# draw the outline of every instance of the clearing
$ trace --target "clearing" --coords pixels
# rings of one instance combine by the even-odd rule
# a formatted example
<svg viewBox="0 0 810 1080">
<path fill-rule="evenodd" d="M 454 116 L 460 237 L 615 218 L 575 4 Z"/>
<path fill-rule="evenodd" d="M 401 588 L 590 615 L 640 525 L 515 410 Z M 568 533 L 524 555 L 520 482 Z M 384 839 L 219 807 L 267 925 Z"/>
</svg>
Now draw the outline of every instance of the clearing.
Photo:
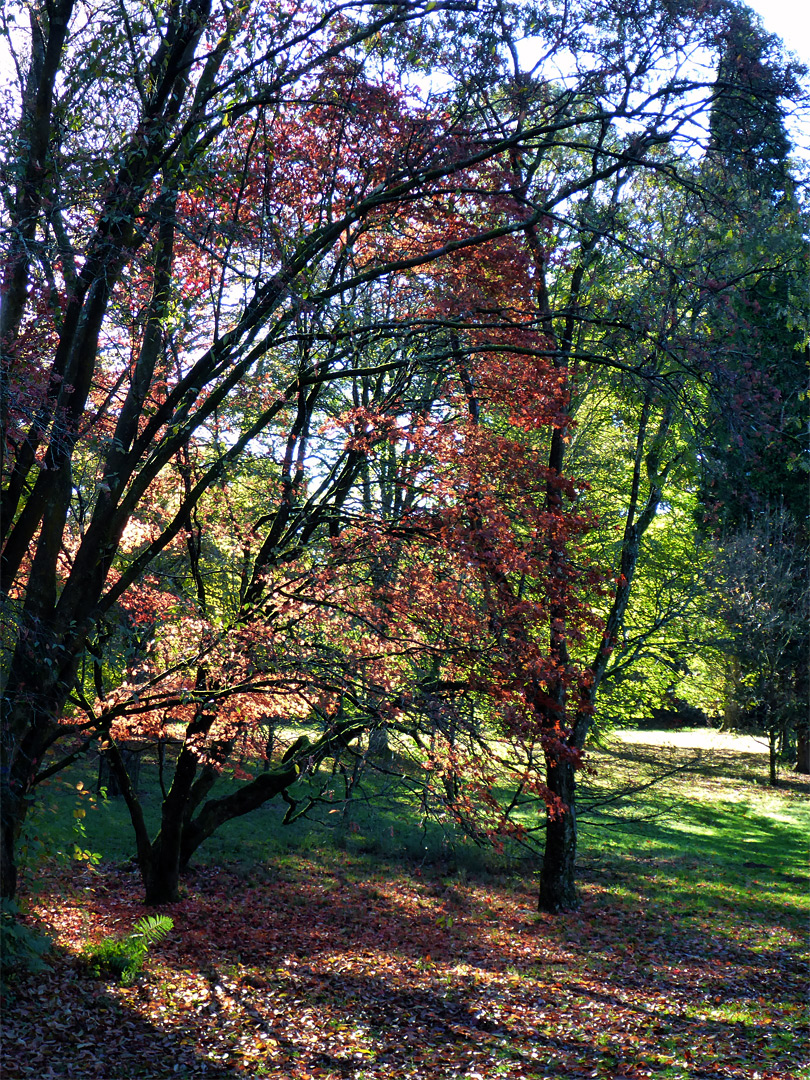
<svg viewBox="0 0 810 1080">
<path fill-rule="evenodd" d="M 536 914 L 536 867 L 487 864 L 479 850 L 459 842 L 441 859 L 391 858 L 396 838 L 364 826 L 349 830 L 339 843 L 325 839 L 257 857 L 257 847 L 210 847 L 186 881 L 186 898 L 170 909 L 175 929 L 150 953 L 141 980 L 130 988 L 86 977 L 78 956 L 85 941 L 127 931 L 143 913 L 139 877 L 128 862 L 104 860 L 98 867 L 62 860 L 46 862 L 31 884 L 27 916 L 56 942 L 49 973 L 19 977 L 5 1011 L 4 1076 L 9 1080 L 33 1077 L 120 1078 L 227 1077 L 473 1080 L 576 1077 L 792 1080 L 810 1076 L 806 1022 L 808 894 L 806 865 L 810 786 L 786 771 L 781 789 L 766 788 L 767 752 L 704 733 L 623 732 L 593 754 L 600 771 L 583 792 L 581 911 L 560 917 Z M 625 804 L 615 796 L 631 778 L 637 782 L 664 768 L 671 775 Z M 267 809 L 249 820 L 252 837 L 274 820 Z"/>
</svg>

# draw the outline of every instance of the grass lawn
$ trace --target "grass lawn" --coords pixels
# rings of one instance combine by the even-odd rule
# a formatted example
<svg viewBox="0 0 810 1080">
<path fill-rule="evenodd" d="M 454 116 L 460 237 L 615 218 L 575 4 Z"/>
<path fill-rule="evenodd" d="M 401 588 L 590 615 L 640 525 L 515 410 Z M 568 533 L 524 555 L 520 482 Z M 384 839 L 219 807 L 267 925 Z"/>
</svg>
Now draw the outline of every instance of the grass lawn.
<svg viewBox="0 0 810 1080">
<path fill-rule="evenodd" d="M 273 805 L 231 826 L 209 844 L 186 879 L 186 897 L 170 909 L 175 929 L 150 952 L 141 980 L 129 988 L 86 976 L 78 956 L 86 941 L 128 931 L 143 914 L 141 889 L 117 803 L 89 810 L 91 798 L 59 781 L 45 797 L 31 832 L 31 855 L 41 857 L 41 869 L 30 882 L 27 919 L 54 939 L 49 972 L 15 978 L 4 1012 L 3 1075 L 9 1080 L 26 1077 L 129 1077 L 420 1078 L 427 1080 L 564 1077 L 810 1079 L 807 1020 L 809 786 L 786 772 L 780 790 L 766 788 L 767 752 L 745 744 L 709 745 L 705 733 L 686 740 L 646 731 L 618 737 L 592 755 L 599 774 L 584 783 L 580 857 L 583 905 L 577 913 L 558 917 L 536 914 L 537 866 L 510 866 L 474 847 L 427 834 L 393 802 L 375 823 L 360 815 L 339 833 L 278 829 L 279 812 Z M 664 763 L 673 773 L 626 804 L 613 798 L 631 778 L 641 781 Z M 98 867 L 52 856 L 78 847 L 105 853 Z"/>
</svg>

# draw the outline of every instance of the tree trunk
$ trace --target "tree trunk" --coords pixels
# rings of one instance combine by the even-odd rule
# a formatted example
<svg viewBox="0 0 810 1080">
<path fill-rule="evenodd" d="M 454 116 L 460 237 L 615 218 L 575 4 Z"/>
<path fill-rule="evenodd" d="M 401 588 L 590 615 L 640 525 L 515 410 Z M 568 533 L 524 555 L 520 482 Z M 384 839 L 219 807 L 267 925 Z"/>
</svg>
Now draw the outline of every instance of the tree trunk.
<svg viewBox="0 0 810 1080">
<path fill-rule="evenodd" d="M 25 699 L 25 681 L 20 680 L 10 686 L 0 704 L 2 716 L 2 731 L 0 735 L 0 894 L 5 899 L 14 899 L 18 884 L 17 845 L 32 799 L 38 767 L 54 729 L 50 719 L 51 715 L 58 715 L 58 703 L 52 686 L 45 685 L 38 701 L 32 707 Z M 33 647 L 27 655 L 23 655 L 23 670 L 29 677 L 28 685 L 37 685 L 36 653 Z M 40 676 L 39 686 L 45 681 Z"/>
<path fill-rule="evenodd" d="M 805 719 L 797 728 L 797 753 L 796 771 L 803 774 L 810 774 L 810 720 Z"/>
<path fill-rule="evenodd" d="M 191 804 L 191 795 L 198 768 L 197 755 L 189 748 L 188 741 L 181 750 L 170 789 L 163 800 L 160 831 L 148 849 L 139 852 L 139 861 L 145 889 L 145 902 L 149 905 L 176 903 L 179 899 L 179 879 L 181 864 L 181 849 L 186 825 L 193 808 Z M 189 727 L 188 732 L 198 730 L 207 731 L 210 727 L 210 717 L 203 712 Z M 119 778 L 124 765 L 123 758 L 119 755 Z"/>
<path fill-rule="evenodd" d="M 796 772 L 806 775 L 810 773 L 810 715 L 806 712 L 795 721 L 796 745 Z M 797 666 L 795 678 L 795 698 L 802 709 L 802 703 L 806 704 L 810 695 L 810 671 L 807 664 L 807 658 L 805 655 Z"/>
<path fill-rule="evenodd" d="M 575 794 L 575 768 L 571 762 L 549 762 L 547 770 L 547 784 L 551 791 L 561 799 L 566 808 L 564 812 L 547 818 L 546 836 L 537 910 L 554 913 L 574 910 L 580 905 L 576 888 L 575 865 L 577 834 Z"/>
<path fill-rule="evenodd" d="M 371 730 L 368 741 L 368 752 L 370 757 L 384 764 L 390 763 L 392 755 L 389 743 L 389 738 L 387 725 L 383 724 Z"/>
<path fill-rule="evenodd" d="M 189 817 L 183 824 L 179 852 L 179 868 L 184 869 L 197 848 L 223 824 L 228 821 L 251 812 L 285 791 L 294 783 L 300 774 L 300 767 L 293 761 L 289 759 L 269 772 L 260 774 L 250 782 L 229 795 L 207 801 L 193 820 Z M 309 740 L 303 740 L 304 746 L 309 747 Z"/>
<path fill-rule="evenodd" d="M 163 844 L 158 841 L 152 846 L 149 859 L 141 865 L 141 874 L 145 889 L 145 903 L 150 906 L 176 903 L 180 900 L 179 888 L 180 866 L 180 840 L 179 836 L 172 842 Z"/>
<path fill-rule="evenodd" d="M 106 751 L 102 750 L 99 754 L 97 785 L 97 794 L 101 795 L 101 791 L 106 791 L 106 798 L 117 798 L 122 796 L 123 792 L 115 772 L 111 767 Z M 141 761 L 141 751 L 123 746 L 120 750 L 124 764 L 133 786 L 137 790 L 139 783 L 139 777 Z"/>
<path fill-rule="evenodd" d="M 16 802 L 6 785 L 0 801 L 0 895 L 4 899 L 13 900 L 16 894 L 17 883 L 16 840 L 18 832 L 16 818 Z"/>
<path fill-rule="evenodd" d="M 652 393 L 649 389 L 645 396 L 638 428 L 629 500 L 620 556 L 617 587 L 596 656 L 591 666 L 592 680 L 586 698 L 578 709 L 567 744 L 572 750 L 583 751 L 592 722 L 595 700 L 615 641 L 621 632 L 639 557 L 641 539 L 657 514 L 670 466 L 661 464 L 661 455 L 673 421 L 674 411 L 671 405 L 665 408 L 652 439 L 648 441 L 648 428 L 652 407 Z M 567 808 L 564 814 L 548 819 L 538 905 L 540 911 L 556 912 L 577 909 L 579 902 L 575 881 L 575 864 L 577 840 L 575 765 L 571 762 L 548 760 L 546 784 Z M 642 503 L 642 468 L 646 469 L 648 492 Z M 561 450 L 558 464 L 551 455 L 550 466 L 560 476 L 562 469 Z M 557 656 L 564 657 L 564 652 L 556 647 Z"/>
<path fill-rule="evenodd" d="M 778 729 L 771 729 L 769 733 L 769 781 L 771 786 L 778 786 L 777 763 L 777 751 Z"/>
<path fill-rule="evenodd" d="M 40 757 L 40 751 L 32 752 L 30 748 L 40 745 L 35 738 L 36 733 L 29 733 L 16 753 L 2 762 L 2 782 L 0 786 L 0 896 L 5 899 L 14 900 L 18 883 L 17 845 L 33 796 L 36 760 Z"/>
</svg>

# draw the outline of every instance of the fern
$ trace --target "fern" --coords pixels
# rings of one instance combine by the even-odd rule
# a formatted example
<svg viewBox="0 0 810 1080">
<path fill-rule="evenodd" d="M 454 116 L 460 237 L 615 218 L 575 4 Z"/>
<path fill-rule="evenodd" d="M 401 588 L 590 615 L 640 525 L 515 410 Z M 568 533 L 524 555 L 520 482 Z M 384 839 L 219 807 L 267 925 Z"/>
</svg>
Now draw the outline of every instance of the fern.
<svg viewBox="0 0 810 1080">
<path fill-rule="evenodd" d="M 124 985 L 131 985 L 136 979 L 141 970 L 149 948 L 166 936 L 173 926 L 173 919 L 164 915 L 144 917 L 135 924 L 130 934 L 123 938 L 108 938 L 95 945 L 86 947 L 85 954 L 91 974 L 98 977 L 107 974 L 112 974 Z"/>
<path fill-rule="evenodd" d="M 129 937 L 134 938 L 140 935 L 144 940 L 146 947 L 155 944 L 164 938 L 173 927 L 173 921 L 170 917 L 163 915 L 155 915 L 153 916 L 146 916 L 135 923 L 133 930 Z"/>
</svg>

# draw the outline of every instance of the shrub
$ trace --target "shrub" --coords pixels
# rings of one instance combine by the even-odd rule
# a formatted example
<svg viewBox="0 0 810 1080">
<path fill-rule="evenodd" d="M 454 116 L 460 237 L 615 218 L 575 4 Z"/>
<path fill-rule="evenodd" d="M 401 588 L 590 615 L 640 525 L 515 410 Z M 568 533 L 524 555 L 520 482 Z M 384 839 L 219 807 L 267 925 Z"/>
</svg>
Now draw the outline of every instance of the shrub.
<svg viewBox="0 0 810 1080">
<path fill-rule="evenodd" d="M 30 928 L 19 920 L 19 909 L 12 900 L 3 899 L 0 903 L 0 959 L 2 966 L 0 973 L 0 991 L 4 994 L 8 992 L 7 977 L 15 971 L 39 972 L 51 970 L 43 957 L 50 947 L 50 941 Z"/>
</svg>

